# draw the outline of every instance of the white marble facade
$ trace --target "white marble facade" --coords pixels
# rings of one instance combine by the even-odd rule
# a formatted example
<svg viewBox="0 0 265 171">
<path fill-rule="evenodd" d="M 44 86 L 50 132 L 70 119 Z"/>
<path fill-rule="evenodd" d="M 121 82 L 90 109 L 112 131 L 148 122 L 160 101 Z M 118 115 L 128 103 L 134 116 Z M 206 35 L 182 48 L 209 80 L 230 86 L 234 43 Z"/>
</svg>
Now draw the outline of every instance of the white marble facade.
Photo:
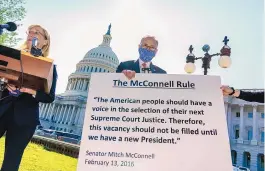
<svg viewBox="0 0 265 171">
<path fill-rule="evenodd" d="M 233 98 L 225 98 L 225 107 L 227 119 L 227 123 L 229 136 L 230 140 L 231 154 L 233 164 L 250 168 L 251 171 L 264 171 L 264 104 L 262 103 L 247 102 L 239 99 Z M 245 90 L 248 91 L 261 91 L 259 90 Z"/>
<path fill-rule="evenodd" d="M 112 38 L 110 32 L 111 25 L 110 24 L 108 31 L 103 37 L 103 41 L 99 46 L 88 51 L 84 58 L 76 65 L 76 69 L 74 73 L 70 74 L 66 88 L 66 91 L 62 94 L 56 95 L 56 98 L 54 102 L 50 104 L 40 104 L 40 118 L 41 124 L 44 128 L 49 129 L 53 129 L 61 131 L 68 132 L 76 134 L 81 135 L 86 105 L 87 100 L 88 90 L 91 73 L 96 72 L 106 73 L 107 72 L 115 72 L 118 65 L 119 61 L 116 55 L 112 50 L 110 43 Z"/>
</svg>

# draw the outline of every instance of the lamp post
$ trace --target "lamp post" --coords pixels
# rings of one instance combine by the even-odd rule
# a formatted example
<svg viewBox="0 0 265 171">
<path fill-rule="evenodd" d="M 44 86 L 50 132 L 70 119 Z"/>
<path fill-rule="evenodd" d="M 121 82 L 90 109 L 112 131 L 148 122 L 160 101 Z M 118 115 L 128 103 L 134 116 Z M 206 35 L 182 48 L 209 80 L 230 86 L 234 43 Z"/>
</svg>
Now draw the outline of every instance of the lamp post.
<svg viewBox="0 0 265 171">
<path fill-rule="evenodd" d="M 204 57 L 197 57 L 192 53 L 193 49 L 193 47 L 194 46 L 190 45 L 189 50 L 190 52 L 186 58 L 186 64 L 184 68 L 185 71 L 190 74 L 194 72 L 196 70 L 195 61 L 196 60 L 201 59 L 202 61 L 202 67 L 204 71 L 204 75 L 207 75 L 208 69 L 210 69 L 210 64 L 212 57 L 216 56 L 220 56 L 219 60 L 218 61 L 220 67 L 225 68 L 229 68 L 231 64 L 231 59 L 230 57 L 231 53 L 231 49 L 227 44 L 229 40 L 226 35 L 223 41 L 224 43 L 224 45 L 220 51 L 220 53 L 216 53 L 211 55 L 208 53 L 210 49 L 210 46 L 206 44 L 202 47 L 202 50 L 205 52 Z"/>
</svg>

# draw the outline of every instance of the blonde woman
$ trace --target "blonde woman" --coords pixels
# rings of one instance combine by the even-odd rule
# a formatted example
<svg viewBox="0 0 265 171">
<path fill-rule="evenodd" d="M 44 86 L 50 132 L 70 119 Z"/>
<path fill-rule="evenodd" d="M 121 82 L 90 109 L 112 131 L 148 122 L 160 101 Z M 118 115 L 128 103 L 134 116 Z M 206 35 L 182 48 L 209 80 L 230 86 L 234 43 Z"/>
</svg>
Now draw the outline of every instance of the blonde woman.
<svg viewBox="0 0 265 171">
<path fill-rule="evenodd" d="M 11 85 L 3 92 L 2 97 L 7 97 L 0 102 L 0 139 L 5 133 L 5 147 L 4 158 L 2 166 L 1 171 L 18 171 L 21 160 L 25 149 L 32 137 L 35 131 L 36 126 L 40 124 L 39 117 L 39 102 L 46 103 L 52 103 L 55 98 L 55 93 L 57 78 L 57 73 L 56 68 L 54 65 L 53 81 L 51 89 L 49 94 L 46 93 L 40 90 L 34 90 L 22 87 L 20 90 L 20 94 L 16 96 L 9 96 L 11 91 L 14 95 L 15 87 Z M 50 38 L 48 32 L 42 27 L 38 25 L 33 25 L 28 28 L 27 35 L 27 41 L 23 44 L 22 49 L 29 52 L 31 51 L 32 43 L 32 38 L 37 38 L 38 42 L 37 47 L 41 50 L 43 58 L 49 55 L 50 42 Z"/>
</svg>

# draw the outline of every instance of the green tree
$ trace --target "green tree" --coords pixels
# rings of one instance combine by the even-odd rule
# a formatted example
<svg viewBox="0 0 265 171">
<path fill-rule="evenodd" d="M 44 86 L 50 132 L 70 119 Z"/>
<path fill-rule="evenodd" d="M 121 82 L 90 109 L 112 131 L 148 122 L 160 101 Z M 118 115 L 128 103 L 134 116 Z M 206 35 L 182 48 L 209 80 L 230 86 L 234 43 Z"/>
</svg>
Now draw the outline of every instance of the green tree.
<svg viewBox="0 0 265 171">
<path fill-rule="evenodd" d="M 24 18 L 26 14 L 26 11 L 24 7 L 25 3 L 25 0 L 0 0 L 0 24 L 4 24 L 7 22 L 15 22 L 16 24 Z M 18 41 L 20 41 L 21 40 L 16 32 L 12 32 L 4 31 L 5 32 L 1 35 L 0 36 L 0 44 L 12 47 L 16 45 Z"/>
</svg>

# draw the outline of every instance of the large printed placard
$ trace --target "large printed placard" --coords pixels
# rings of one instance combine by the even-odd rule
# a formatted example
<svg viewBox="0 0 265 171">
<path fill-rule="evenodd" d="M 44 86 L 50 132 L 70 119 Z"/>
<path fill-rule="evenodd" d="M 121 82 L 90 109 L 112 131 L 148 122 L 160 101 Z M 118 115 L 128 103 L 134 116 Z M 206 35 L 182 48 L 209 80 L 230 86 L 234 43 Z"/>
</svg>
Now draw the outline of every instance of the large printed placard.
<svg viewBox="0 0 265 171">
<path fill-rule="evenodd" d="M 230 150 L 226 119 L 223 98 L 220 89 L 221 82 L 219 76 L 174 75 L 158 74 L 137 74 L 133 80 L 129 80 L 122 74 L 92 74 L 89 91 L 83 130 L 77 170 L 80 171 L 196 171 L 231 171 L 232 167 L 230 154 Z"/>
</svg>

